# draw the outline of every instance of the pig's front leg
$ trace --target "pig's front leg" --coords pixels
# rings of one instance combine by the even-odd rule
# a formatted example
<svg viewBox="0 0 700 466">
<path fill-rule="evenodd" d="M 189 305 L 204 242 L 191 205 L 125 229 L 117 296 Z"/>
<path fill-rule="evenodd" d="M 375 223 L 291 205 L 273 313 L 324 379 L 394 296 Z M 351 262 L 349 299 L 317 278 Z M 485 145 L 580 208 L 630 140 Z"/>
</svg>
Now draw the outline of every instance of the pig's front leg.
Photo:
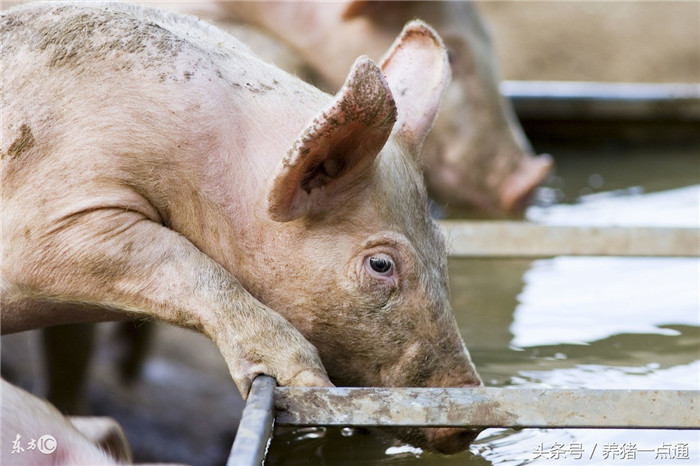
<svg viewBox="0 0 700 466">
<path fill-rule="evenodd" d="M 135 212 L 118 209 L 100 209 L 73 215 L 70 220 L 55 225 L 39 244 L 23 244 L 13 248 L 12 258 L 6 263 L 5 273 L 10 269 L 15 290 L 24 290 L 23 296 L 13 296 L 2 319 L 13 322 L 39 317 L 22 315 L 23 305 L 13 314 L 12 301 L 33 297 L 103 306 L 127 312 L 135 316 L 146 315 L 181 326 L 197 329 L 211 338 L 219 348 L 242 395 L 246 397 L 253 379 L 261 373 L 275 377 L 280 385 L 331 386 L 316 349 L 283 317 L 261 303 L 245 290 L 234 276 L 199 250 L 183 236 Z"/>
</svg>

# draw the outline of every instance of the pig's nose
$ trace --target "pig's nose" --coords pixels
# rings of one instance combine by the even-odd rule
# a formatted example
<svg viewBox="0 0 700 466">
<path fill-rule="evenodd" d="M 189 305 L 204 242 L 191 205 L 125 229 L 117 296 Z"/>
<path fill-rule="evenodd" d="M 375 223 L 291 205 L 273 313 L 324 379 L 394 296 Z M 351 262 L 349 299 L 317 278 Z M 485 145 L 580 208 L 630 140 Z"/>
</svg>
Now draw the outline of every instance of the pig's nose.
<svg viewBox="0 0 700 466">
<path fill-rule="evenodd" d="M 429 428 L 425 430 L 425 435 L 430 449 L 444 454 L 454 454 L 466 450 L 469 446 L 483 429 L 477 428 Z"/>
<path fill-rule="evenodd" d="M 506 177 L 501 186 L 499 195 L 500 199 L 500 206 L 504 211 L 513 212 L 524 209 L 528 200 L 537 186 L 538 186 L 544 181 L 551 171 L 553 167 L 553 158 L 548 154 L 541 154 L 538 156 L 526 156 L 520 161 L 520 165 L 517 170 Z"/>
<path fill-rule="evenodd" d="M 483 429 L 481 428 L 467 428 L 445 427 L 443 428 L 428 428 L 424 429 L 424 434 L 427 441 L 428 448 L 433 451 L 445 454 L 454 454 L 466 450 Z M 475 373 L 470 377 L 466 377 L 466 381 L 454 388 L 470 388 L 482 386 L 482 382 Z"/>
</svg>

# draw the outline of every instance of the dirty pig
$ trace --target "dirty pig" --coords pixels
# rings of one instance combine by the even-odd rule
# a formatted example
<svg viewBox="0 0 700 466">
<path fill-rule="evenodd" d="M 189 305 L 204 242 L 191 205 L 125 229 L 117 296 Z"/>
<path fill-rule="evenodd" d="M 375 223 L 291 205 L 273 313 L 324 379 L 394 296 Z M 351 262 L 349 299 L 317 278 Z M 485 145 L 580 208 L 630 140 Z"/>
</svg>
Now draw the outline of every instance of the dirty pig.
<svg viewBox="0 0 700 466">
<path fill-rule="evenodd" d="M 355 60 L 340 91 L 333 97 L 258 59 L 246 46 L 207 23 L 165 11 L 122 4 L 29 4 L 1 15 L 3 76 L 2 121 L 2 331 L 6 333 L 66 323 L 153 318 L 204 333 L 217 345 L 243 397 L 258 374 L 272 375 L 282 386 L 380 386 L 467 387 L 481 384 L 450 310 L 445 241 L 431 219 L 418 158 L 421 146 L 433 123 L 450 71 L 445 48 L 434 30 L 420 21 L 408 23 L 378 66 L 366 56 Z M 476 433 L 465 429 L 403 429 L 398 438 L 424 448 L 450 453 L 465 449 Z"/>
</svg>

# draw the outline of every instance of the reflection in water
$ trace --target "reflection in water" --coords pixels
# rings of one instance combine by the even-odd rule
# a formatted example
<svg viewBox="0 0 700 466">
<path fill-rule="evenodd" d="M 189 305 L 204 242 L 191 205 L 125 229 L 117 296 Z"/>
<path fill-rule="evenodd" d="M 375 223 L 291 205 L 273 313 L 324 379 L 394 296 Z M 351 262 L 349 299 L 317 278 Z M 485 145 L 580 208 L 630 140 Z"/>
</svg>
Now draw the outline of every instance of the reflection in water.
<svg viewBox="0 0 700 466">
<path fill-rule="evenodd" d="M 700 227 L 700 184 L 686 187 L 643 195 L 640 195 L 640 189 L 631 189 L 594 194 L 580 197 L 575 205 L 562 204 L 546 207 L 534 206 L 528 209 L 526 215 L 528 220 L 538 223 L 553 225 L 598 226 L 641 226 L 664 227 Z"/>
<path fill-rule="evenodd" d="M 523 287 L 522 277 L 531 266 L 530 260 L 450 259 L 449 263 L 451 300 L 457 321 L 468 348 L 475 350 L 495 350 L 507 348 L 513 337 L 510 327 L 513 317 L 513 313 L 518 303 L 517 298 Z"/>
<path fill-rule="evenodd" d="M 596 140 L 582 141 L 578 144 L 538 144 L 537 151 L 555 154 L 556 158 L 555 174 L 547 183 L 543 191 L 544 195 L 543 204 L 549 204 L 553 201 L 563 205 L 595 199 L 601 195 L 606 198 L 623 197 L 627 194 L 638 195 L 644 193 L 650 194 L 698 184 L 700 180 L 700 164 L 697 159 L 700 152 L 700 140 L 690 144 L 679 144 L 674 146 L 654 144 L 628 146 L 615 139 L 605 142 Z M 641 216 L 653 220 L 653 204 Z M 529 209 L 528 216 L 532 214 L 533 209 Z M 640 198 L 641 203 L 646 202 L 644 198 Z M 618 213 L 625 214 L 618 209 Z"/>
<path fill-rule="evenodd" d="M 365 465 L 382 465 L 401 466 L 438 464 L 442 466 L 457 466 L 461 465 L 480 466 L 493 464 L 482 456 L 468 451 L 458 455 L 448 456 L 424 452 L 418 448 L 398 445 L 387 436 L 382 435 L 381 429 L 354 429 L 350 432 L 340 428 L 317 428 L 277 428 L 266 463 L 269 466 L 283 465 L 287 466 L 344 465 L 348 466 Z"/>
<path fill-rule="evenodd" d="M 688 364 L 675 366 L 668 369 L 661 369 L 658 363 L 648 363 L 641 366 L 629 366 L 615 367 L 597 364 L 585 364 L 567 368 L 542 370 L 521 370 L 513 381 L 513 385 L 528 385 L 551 388 L 568 388 L 573 386 L 577 388 L 606 389 L 655 389 L 661 385 L 668 385 L 668 381 L 672 381 L 674 389 L 699 390 L 697 374 L 700 374 L 700 361 L 694 361 Z"/>
<path fill-rule="evenodd" d="M 672 258 L 559 257 L 553 259 L 536 261 L 524 276 L 525 287 L 520 295 L 511 330 L 514 335 L 513 345 L 519 347 L 537 346 L 561 343 L 585 343 L 620 333 L 653 333 L 672 334 L 673 330 L 659 326 L 673 324 L 700 325 L 700 316 L 697 311 L 700 300 L 700 261 L 696 258 Z"/>
</svg>

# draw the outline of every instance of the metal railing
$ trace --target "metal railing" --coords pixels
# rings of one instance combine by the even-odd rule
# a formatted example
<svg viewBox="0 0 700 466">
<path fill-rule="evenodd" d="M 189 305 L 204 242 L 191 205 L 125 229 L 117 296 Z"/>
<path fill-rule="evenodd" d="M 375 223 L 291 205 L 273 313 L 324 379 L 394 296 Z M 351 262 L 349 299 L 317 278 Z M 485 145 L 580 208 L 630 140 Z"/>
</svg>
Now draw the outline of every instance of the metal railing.
<svg viewBox="0 0 700 466">
<path fill-rule="evenodd" d="M 259 465 L 263 463 L 271 435 L 273 425 L 290 426 L 354 426 L 371 427 L 394 426 L 437 427 L 575 428 L 678 429 L 700 429 L 700 391 L 684 390 L 604 390 L 582 389 L 535 389 L 480 387 L 474 388 L 319 388 L 276 387 L 275 380 L 268 376 L 258 376 L 253 383 L 228 462 L 229 466 Z"/>
<path fill-rule="evenodd" d="M 450 257 L 514 257 L 518 258 L 549 257 L 564 255 L 581 256 L 693 257 L 700 257 L 700 228 L 632 227 L 551 226 L 527 222 L 507 221 L 466 221 L 445 220 L 438 222 L 447 240 Z"/>
<path fill-rule="evenodd" d="M 501 93 L 511 100 L 519 118 L 549 118 L 561 120 L 571 119 L 610 120 L 657 120 L 661 119 L 700 122 L 700 83 L 631 83 L 548 81 L 503 81 L 500 86 Z"/>
</svg>

